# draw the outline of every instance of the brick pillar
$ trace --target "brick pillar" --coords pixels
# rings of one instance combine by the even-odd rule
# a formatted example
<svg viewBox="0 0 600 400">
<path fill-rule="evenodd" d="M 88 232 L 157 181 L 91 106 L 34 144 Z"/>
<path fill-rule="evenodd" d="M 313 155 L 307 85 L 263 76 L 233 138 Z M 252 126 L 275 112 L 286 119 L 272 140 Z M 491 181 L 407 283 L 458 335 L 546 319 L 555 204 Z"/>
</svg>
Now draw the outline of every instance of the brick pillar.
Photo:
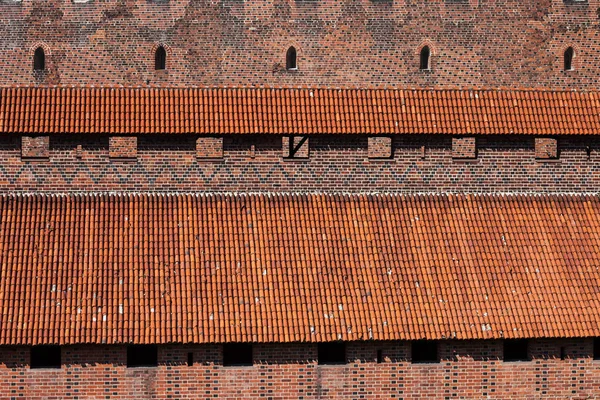
<svg viewBox="0 0 600 400">
<path fill-rule="evenodd" d="M 121 137 L 117 136 L 113 136 L 109 138 L 109 155 L 111 159 L 133 159 L 137 158 L 137 137 L 133 136 L 125 136 Z"/>
<path fill-rule="evenodd" d="M 198 159 L 219 159 L 223 158 L 223 137 L 199 137 L 196 142 L 196 155 Z"/>
<path fill-rule="evenodd" d="M 49 159 L 49 136 L 38 136 L 34 137 L 28 136 L 22 136 L 22 140 L 21 157 L 24 159 Z"/>
<path fill-rule="evenodd" d="M 557 139 L 551 138 L 535 138 L 535 158 L 541 160 L 554 159 L 558 159 L 558 154 Z"/>
<path fill-rule="evenodd" d="M 368 138 L 368 157 L 371 159 L 388 159 L 392 157 L 392 137 L 373 136 Z"/>
<path fill-rule="evenodd" d="M 284 158 L 309 158 L 309 138 L 306 136 L 284 136 L 282 139 L 282 153 Z M 292 146 L 290 146 L 290 139 L 292 142 Z"/>
<path fill-rule="evenodd" d="M 455 159 L 476 159 L 476 137 L 453 137 L 452 142 L 452 157 Z"/>
</svg>

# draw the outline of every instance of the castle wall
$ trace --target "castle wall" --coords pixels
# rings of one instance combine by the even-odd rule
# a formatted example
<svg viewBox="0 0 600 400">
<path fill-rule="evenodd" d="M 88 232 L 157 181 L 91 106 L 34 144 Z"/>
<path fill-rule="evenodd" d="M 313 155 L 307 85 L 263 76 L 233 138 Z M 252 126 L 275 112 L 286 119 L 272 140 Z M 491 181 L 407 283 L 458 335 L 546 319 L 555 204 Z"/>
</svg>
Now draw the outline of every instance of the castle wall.
<svg viewBox="0 0 600 400">
<path fill-rule="evenodd" d="M 530 1 L 508 0 L 220 0 L 116 0 L 77 2 L 70 0 L 5 0 L 0 3 L 0 85 L 106 85 L 183 87 L 224 85 L 228 86 L 427 87 L 533 87 L 579 89 L 597 88 L 600 59 L 598 12 L 600 0 L 534 0 Z M 41 45 L 47 52 L 47 72 L 33 73 L 33 51 Z M 167 49 L 167 70 L 154 71 L 154 51 L 160 44 Z M 432 50 L 430 71 L 419 71 L 419 49 L 427 44 Z M 298 71 L 286 71 L 285 55 L 291 45 L 298 50 Z M 563 71 L 563 52 L 571 45 L 574 49 L 573 71 Z"/>
<path fill-rule="evenodd" d="M 126 368 L 126 346 L 80 345 L 62 347 L 62 369 L 29 369 L 29 347 L 0 347 L 0 398 L 63 399 L 107 398 L 118 399 L 197 399 L 201 398 L 242 399 L 252 398 L 287 399 L 432 398 L 545 399 L 596 398 L 600 381 L 600 362 L 592 359 L 592 339 L 537 339 L 530 342 L 530 361 L 502 362 L 502 341 L 441 341 L 439 347 L 440 363 L 411 364 L 409 342 L 352 342 L 347 347 L 347 365 L 318 365 L 316 344 L 270 344 L 254 345 L 254 366 L 223 367 L 221 345 L 176 345 L 158 346 L 158 367 Z M 194 363 L 188 367 L 188 353 L 193 353 Z M 377 363 L 377 350 L 382 352 L 382 363 Z"/>
<path fill-rule="evenodd" d="M 432 192 L 443 191 L 466 192 L 596 192 L 600 186 L 600 140 L 593 137 L 562 137 L 558 139 L 558 159 L 540 159 L 536 153 L 534 136 L 484 136 L 476 138 L 476 158 L 455 158 L 452 136 L 397 136 L 392 139 L 393 158 L 369 158 L 367 136 L 311 136 L 304 158 L 285 158 L 281 137 L 264 135 L 248 136 L 225 136 L 219 157 L 198 158 L 196 136 L 139 136 L 134 157 L 111 158 L 108 136 L 57 136 L 50 136 L 47 158 L 26 158 L 20 136 L 7 136 L 0 138 L 0 191 L 51 191 L 66 192 L 89 191 L 190 191 L 198 192 L 257 191 L 347 191 Z"/>
</svg>

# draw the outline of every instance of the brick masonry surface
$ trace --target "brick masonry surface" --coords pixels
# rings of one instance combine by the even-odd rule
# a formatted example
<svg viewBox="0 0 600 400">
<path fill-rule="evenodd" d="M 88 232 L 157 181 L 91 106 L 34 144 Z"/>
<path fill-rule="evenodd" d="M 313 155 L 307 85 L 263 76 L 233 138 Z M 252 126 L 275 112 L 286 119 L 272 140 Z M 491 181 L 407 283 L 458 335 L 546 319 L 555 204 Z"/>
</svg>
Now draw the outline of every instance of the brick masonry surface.
<svg viewBox="0 0 600 400">
<path fill-rule="evenodd" d="M 536 158 L 541 159 L 556 159 L 558 156 L 558 140 L 554 138 L 535 138 L 535 146 Z"/>
<path fill-rule="evenodd" d="M 600 1 L 521 0 L 323 0 L 313 1 L 267 0 L 242 1 L 238 0 L 202 1 L 183 0 L 153 1 L 144 0 L 118 1 L 26 0 L 0 1 L 0 85 L 64 85 L 187 86 L 222 85 L 245 86 L 341 86 L 454 87 L 458 86 L 495 87 L 598 88 L 597 77 L 600 71 L 600 35 L 597 12 Z M 33 53 L 39 45 L 46 50 L 46 72 L 33 73 Z M 154 50 L 162 44 L 167 50 L 166 71 L 154 71 Z M 431 71 L 419 71 L 419 49 L 426 45 L 432 50 Z M 285 54 L 290 45 L 298 51 L 298 71 L 286 71 Z M 570 46 L 574 47 L 573 71 L 563 71 L 563 53 Z"/>
<path fill-rule="evenodd" d="M 129 137 L 111 136 L 109 139 L 109 157 L 115 159 L 131 159 L 137 157 L 137 136 Z"/>
<path fill-rule="evenodd" d="M 223 137 L 199 137 L 196 142 L 196 154 L 197 158 L 202 159 L 217 159 L 223 157 Z"/>
<path fill-rule="evenodd" d="M 476 158 L 477 151 L 476 146 L 476 137 L 456 137 L 452 139 L 452 146 L 453 158 L 460 159 L 472 159 Z M 538 139 L 536 139 L 536 145 Z"/>
<path fill-rule="evenodd" d="M 21 144 L 21 154 L 23 158 L 31 158 L 44 159 L 49 157 L 49 136 L 38 136 L 34 137 L 28 136 L 23 136 Z"/>
<path fill-rule="evenodd" d="M 392 155 L 392 137 L 368 137 L 368 157 L 376 159 L 379 158 L 390 158 Z"/>
<path fill-rule="evenodd" d="M 308 159 L 286 160 L 282 154 L 282 138 L 274 136 L 224 136 L 223 141 L 223 159 L 199 162 L 196 156 L 196 137 L 191 135 L 171 136 L 142 136 L 138 138 L 138 157 L 134 162 L 124 163 L 109 159 L 108 136 L 57 136 L 50 136 L 50 156 L 47 162 L 21 160 L 21 138 L 17 136 L 0 137 L 0 190 L 5 191 L 190 191 L 199 192 L 222 191 L 367 191 L 413 192 L 421 191 L 494 192 L 516 191 L 523 192 L 597 192 L 600 185 L 600 138 L 579 136 L 559 139 L 560 159 L 551 163 L 536 160 L 534 137 L 520 136 L 482 136 L 477 138 L 477 159 L 464 161 L 452 159 L 452 138 L 448 136 L 396 136 L 393 141 L 394 157 L 389 160 L 368 160 L 368 138 L 364 136 L 315 136 L 310 138 L 310 155 Z"/>
<path fill-rule="evenodd" d="M 589 339 L 539 339 L 530 341 L 529 354 L 531 361 L 507 362 L 502 361 L 502 341 L 442 341 L 439 345 L 440 363 L 413 364 L 410 360 L 410 342 L 352 342 L 347 345 L 347 365 L 318 365 L 316 344 L 254 344 L 254 366 L 222 367 L 222 347 L 218 345 L 167 345 L 158 347 L 158 367 L 126 368 L 126 346 L 79 345 L 62 347 L 62 369 L 29 369 L 29 347 L 0 347 L 0 399 L 16 398 L 39 399 L 51 398 L 72 399 L 95 398 L 130 399 L 197 399 L 201 398 L 240 399 L 260 398 L 271 399 L 345 399 L 377 398 L 392 399 L 426 398 L 435 399 L 453 398 L 472 399 L 536 399 L 599 398 L 600 362 L 592 359 L 593 340 Z M 193 366 L 187 366 L 188 353 L 193 353 Z M 377 351 L 382 353 L 382 362 L 377 364 Z"/>
</svg>

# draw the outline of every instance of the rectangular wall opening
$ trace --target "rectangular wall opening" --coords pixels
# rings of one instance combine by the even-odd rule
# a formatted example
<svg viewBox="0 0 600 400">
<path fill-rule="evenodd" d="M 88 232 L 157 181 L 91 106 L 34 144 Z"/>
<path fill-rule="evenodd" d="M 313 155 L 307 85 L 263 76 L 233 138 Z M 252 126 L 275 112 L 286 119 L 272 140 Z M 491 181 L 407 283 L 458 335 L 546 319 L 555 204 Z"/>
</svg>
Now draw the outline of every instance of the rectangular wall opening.
<svg viewBox="0 0 600 400">
<path fill-rule="evenodd" d="M 157 345 L 129 345 L 127 348 L 127 367 L 131 368 L 140 367 L 156 367 L 158 364 Z"/>
<path fill-rule="evenodd" d="M 333 342 L 329 343 L 318 343 L 318 364 L 323 365 L 342 364 L 346 364 L 346 344 L 342 342 Z"/>
<path fill-rule="evenodd" d="M 418 340 L 412 342 L 411 347 L 411 359 L 413 363 L 435 363 L 439 362 L 438 349 L 438 342 L 431 340 Z"/>
<path fill-rule="evenodd" d="M 510 340 L 504 340 L 503 358 L 505 362 L 529 361 L 528 348 L 528 340 L 524 339 L 514 339 Z"/>
<path fill-rule="evenodd" d="M 30 354 L 30 368 L 34 369 L 39 368 L 61 368 L 61 347 L 56 345 L 40 345 L 31 347 Z"/>
<path fill-rule="evenodd" d="M 253 351 L 252 344 L 242 343 L 232 343 L 228 344 L 223 344 L 223 366 L 253 366 Z"/>
</svg>

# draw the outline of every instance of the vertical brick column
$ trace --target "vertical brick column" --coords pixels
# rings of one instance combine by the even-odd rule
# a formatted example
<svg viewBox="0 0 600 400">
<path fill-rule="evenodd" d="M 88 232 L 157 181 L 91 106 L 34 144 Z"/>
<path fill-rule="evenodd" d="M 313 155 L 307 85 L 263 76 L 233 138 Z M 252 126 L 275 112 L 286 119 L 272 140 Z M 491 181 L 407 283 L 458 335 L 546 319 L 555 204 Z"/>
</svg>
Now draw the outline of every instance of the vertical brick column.
<svg viewBox="0 0 600 400">
<path fill-rule="evenodd" d="M 368 157 L 371 159 L 388 159 L 392 157 L 392 137 L 373 136 L 368 138 Z"/>
<path fill-rule="evenodd" d="M 535 155 L 536 159 L 541 160 L 558 159 L 558 152 L 557 139 L 551 138 L 535 138 Z"/>
<path fill-rule="evenodd" d="M 282 153 L 284 158 L 291 158 L 298 159 L 309 158 L 310 153 L 309 148 L 309 138 L 306 136 L 284 136 L 282 139 Z"/>
<path fill-rule="evenodd" d="M 199 159 L 223 159 L 223 137 L 199 137 L 196 141 L 196 157 Z"/>
<path fill-rule="evenodd" d="M 21 155 L 22 159 L 49 159 L 49 136 L 38 136 L 34 137 L 30 136 L 22 136 Z"/>
<path fill-rule="evenodd" d="M 137 158 L 137 137 L 133 136 L 113 136 L 109 138 L 109 155 L 111 159 L 133 159 Z"/>
<path fill-rule="evenodd" d="M 476 159 L 476 137 L 454 137 L 452 140 L 452 157 L 455 159 Z"/>
</svg>

